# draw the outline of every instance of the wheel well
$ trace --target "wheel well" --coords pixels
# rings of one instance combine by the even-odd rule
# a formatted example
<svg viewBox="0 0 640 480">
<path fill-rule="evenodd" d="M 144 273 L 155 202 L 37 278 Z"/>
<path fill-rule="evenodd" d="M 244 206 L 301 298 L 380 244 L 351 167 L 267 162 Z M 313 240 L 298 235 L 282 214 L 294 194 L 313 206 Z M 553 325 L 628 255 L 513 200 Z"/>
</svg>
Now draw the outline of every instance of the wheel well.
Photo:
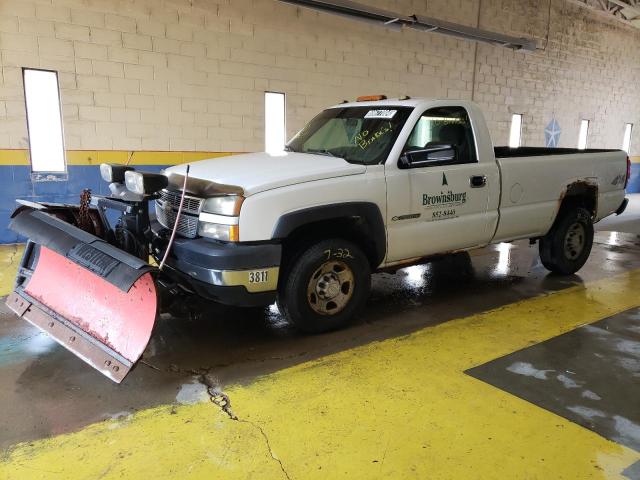
<svg viewBox="0 0 640 480">
<path fill-rule="evenodd" d="M 597 211 L 598 187 L 590 182 L 580 181 L 569 185 L 560 200 L 559 214 L 569 208 L 584 207 L 591 213 L 592 217 L 596 217 Z"/>
<path fill-rule="evenodd" d="M 367 257 L 372 269 L 376 268 L 381 261 L 379 247 L 373 239 L 374 235 L 373 229 L 363 217 L 342 217 L 328 220 L 323 220 L 305 224 L 293 230 L 287 237 L 282 240 L 284 262 L 292 261 L 295 254 L 304 248 L 321 239 L 334 238 L 339 238 L 351 241 L 360 247 Z"/>
</svg>

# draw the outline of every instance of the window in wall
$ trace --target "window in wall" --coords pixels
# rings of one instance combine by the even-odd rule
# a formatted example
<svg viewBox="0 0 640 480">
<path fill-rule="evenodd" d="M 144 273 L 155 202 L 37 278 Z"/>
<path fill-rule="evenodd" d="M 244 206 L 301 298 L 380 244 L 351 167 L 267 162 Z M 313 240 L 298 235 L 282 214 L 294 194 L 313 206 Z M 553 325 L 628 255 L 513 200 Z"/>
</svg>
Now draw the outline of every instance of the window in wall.
<svg viewBox="0 0 640 480">
<path fill-rule="evenodd" d="M 628 122 L 625 126 L 622 148 L 622 150 L 623 150 L 629 154 L 630 153 L 633 124 L 629 123 Z"/>
<path fill-rule="evenodd" d="M 582 120 L 580 127 L 578 143 L 578 149 L 583 150 L 587 148 L 587 144 L 588 134 L 590 124 L 589 120 Z"/>
<path fill-rule="evenodd" d="M 509 147 L 512 148 L 517 148 L 521 146 L 522 126 L 522 114 L 513 114 L 512 119 L 510 132 Z"/>
<path fill-rule="evenodd" d="M 57 71 L 23 68 L 23 76 L 30 154 L 32 173 L 37 175 L 44 174 L 62 174 L 66 171 L 62 118 Z"/>
<path fill-rule="evenodd" d="M 276 92 L 265 92 L 265 152 L 272 154 L 283 153 L 286 139 L 286 107 L 285 94 Z"/>
</svg>

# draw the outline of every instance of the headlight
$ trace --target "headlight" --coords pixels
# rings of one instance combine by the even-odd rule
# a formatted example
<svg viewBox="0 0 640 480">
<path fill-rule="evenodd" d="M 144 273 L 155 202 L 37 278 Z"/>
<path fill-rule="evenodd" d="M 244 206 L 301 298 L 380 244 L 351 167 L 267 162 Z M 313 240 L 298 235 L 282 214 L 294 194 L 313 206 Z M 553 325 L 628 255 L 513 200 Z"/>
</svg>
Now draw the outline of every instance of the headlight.
<svg viewBox="0 0 640 480">
<path fill-rule="evenodd" d="M 168 185 L 168 180 L 166 176 L 160 174 L 134 171 L 126 171 L 124 174 L 125 185 L 128 190 L 139 195 L 151 194 L 159 191 Z"/>
<path fill-rule="evenodd" d="M 228 225 L 212 223 L 201 221 L 199 221 L 198 232 L 199 235 L 205 237 L 225 241 L 239 241 L 239 230 L 237 225 Z"/>
<path fill-rule="evenodd" d="M 100 171 L 102 179 L 106 182 L 111 183 L 124 183 L 125 179 L 125 172 L 134 170 L 133 167 L 122 165 L 113 165 L 104 163 L 100 165 Z"/>
<path fill-rule="evenodd" d="M 236 195 L 227 195 L 225 196 L 219 196 L 206 199 L 203 206 L 202 211 L 209 213 L 228 216 L 239 216 L 241 206 L 244 200 L 244 197 Z"/>
</svg>

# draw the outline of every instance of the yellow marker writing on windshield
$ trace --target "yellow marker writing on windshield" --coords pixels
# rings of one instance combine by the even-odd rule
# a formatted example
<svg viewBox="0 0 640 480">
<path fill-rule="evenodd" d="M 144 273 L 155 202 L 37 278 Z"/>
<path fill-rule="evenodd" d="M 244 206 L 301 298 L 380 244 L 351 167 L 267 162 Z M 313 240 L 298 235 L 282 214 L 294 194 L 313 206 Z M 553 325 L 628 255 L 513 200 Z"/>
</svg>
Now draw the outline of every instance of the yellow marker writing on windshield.
<svg viewBox="0 0 640 480">
<path fill-rule="evenodd" d="M 375 132 L 371 133 L 367 130 L 363 131 L 354 137 L 355 142 L 362 150 L 366 149 L 386 134 L 390 133 L 393 129 L 391 122 L 388 122 Z"/>
</svg>

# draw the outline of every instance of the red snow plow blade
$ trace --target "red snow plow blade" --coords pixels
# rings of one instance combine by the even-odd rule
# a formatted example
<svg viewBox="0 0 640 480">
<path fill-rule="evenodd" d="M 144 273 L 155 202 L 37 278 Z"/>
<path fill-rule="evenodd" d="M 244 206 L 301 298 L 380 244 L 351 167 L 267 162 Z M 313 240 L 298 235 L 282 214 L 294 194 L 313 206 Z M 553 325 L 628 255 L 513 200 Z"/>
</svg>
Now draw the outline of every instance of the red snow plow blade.
<svg viewBox="0 0 640 480">
<path fill-rule="evenodd" d="M 59 343 L 115 382 L 120 383 L 139 359 L 149 341 L 156 317 L 158 303 L 155 283 L 152 274 L 153 268 L 145 262 L 74 226 L 43 210 L 27 209 L 15 213 L 11 227 L 29 239 L 17 278 L 15 291 L 7 298 L 7 304 L 15 313 L 47 333 Z"/>
</svg>

